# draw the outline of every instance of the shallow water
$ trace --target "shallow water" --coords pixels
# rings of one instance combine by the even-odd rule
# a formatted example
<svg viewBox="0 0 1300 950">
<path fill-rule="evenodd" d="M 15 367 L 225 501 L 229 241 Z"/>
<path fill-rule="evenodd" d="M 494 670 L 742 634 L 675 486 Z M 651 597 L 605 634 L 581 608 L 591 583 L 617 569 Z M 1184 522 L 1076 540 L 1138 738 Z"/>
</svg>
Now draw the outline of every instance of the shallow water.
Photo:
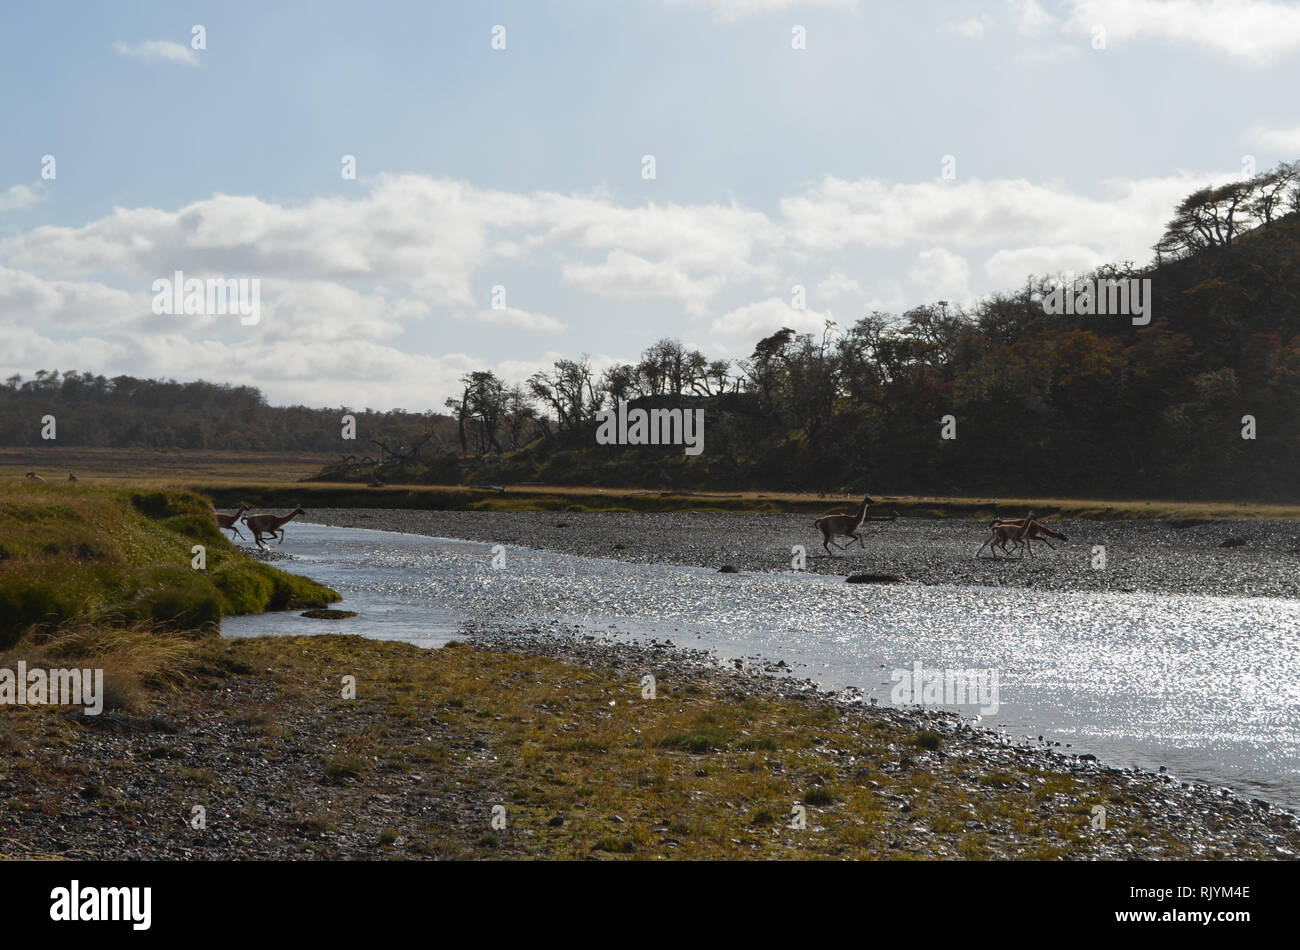
<svg viewBox="0 0 1300 950">
<path fill-rule="evenodd" d="M 998 710 L 979 718 L 983 727 L 1060 743 L 1062 751 L 1091 752 L 1112 766 L 1166 767 L 1177 779 L 1218 785 L 1300 809 L 1300 601 L 1272 598 L 1179 596 L 1133 593 L 1058 593 L 1002 588 L 847 584 L 841 579 L 799 573 L 719 574 L 710 569 L 636 564 L 504 546 L 504 566 L 494 570 L 491 544 L 299 523 L 284 548 L 298 560 L 279 564 L 337 589 L 358 618 L 336 622 L 304 619 L 294 612 L 227 619 L 222 626 L 226 637 L 342 632 L 437 647 L 475 625 L 572 629 L 617 640 L 657 637 L 681 646 L 710 649 L 723 659 L 760 656 L 789 663 L 794 673 L 828 688 L 856 687 L 885 705 L 891 701 L 894 669 L 982 670 L 997 675 Z M 949 707 L 975 719 L 979 705 Z"/>
</svg>

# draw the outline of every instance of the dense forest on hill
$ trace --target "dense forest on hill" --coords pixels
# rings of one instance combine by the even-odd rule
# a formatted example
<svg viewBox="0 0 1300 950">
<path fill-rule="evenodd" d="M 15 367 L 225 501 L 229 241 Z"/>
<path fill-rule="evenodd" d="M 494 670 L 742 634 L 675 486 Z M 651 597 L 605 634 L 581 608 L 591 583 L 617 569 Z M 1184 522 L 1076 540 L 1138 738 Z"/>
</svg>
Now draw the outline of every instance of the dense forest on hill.
<svg viewBox="0 0 1300 950">
<path fill-rule="evenodd" d="M 1081 279 L 1150 280 L 1150 323 L 1137 326 L 1128 315 L 1050 314 L 1044 302 L 1062 278 L 1030 277 L 1021 289 L 985 298 L 967 310 L 940 300 L 899 315 L 875 313 L 815 335 L 782 330 L 757 342 L 748 360 L 716 360 L 666 339 L 645 350 L 639 362 L 596 372 L 585 357 L 563 361 L 513 387 L 487 371 L 471 373 L 442 413 L 357 414 L 359 431 L 377 434 L 322 473 L 321 478 L 417 482 L 537 482 L 675 488 L 860 489 L 896 493 L 977 493 L 1293 500 L 1300 493 L 1300 163 L 1290 163 L 1243 182 L 1199 190 L 1178 206 L 1149 266 L 1109 265 Z M 54 374 L 0 386 L 0 442 L 13 445 L 38 438 L 31 414 L 61 400 L 75 424 L 59 431 L 86 444 L 339 450 L 339 410 L 268 407 L 255 388 Z M 704 409 L 704 452 L 688 457 L 679 446 L 634 447 L 596 444 L 597 413 L 622 399 L 634 407 Z"/>
</svg>

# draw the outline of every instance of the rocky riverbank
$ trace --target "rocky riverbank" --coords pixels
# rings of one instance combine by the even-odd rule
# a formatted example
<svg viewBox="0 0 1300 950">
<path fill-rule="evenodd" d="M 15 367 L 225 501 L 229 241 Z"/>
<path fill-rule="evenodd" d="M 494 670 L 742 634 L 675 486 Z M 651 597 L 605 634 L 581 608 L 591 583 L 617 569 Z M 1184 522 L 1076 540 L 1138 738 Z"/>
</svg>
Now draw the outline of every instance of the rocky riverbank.
<svg viewBox="0 0 1300 950">
<path fill-rule="evenodd" d="M 1108 769 L 1088 759 L 1005 742 L 943 713 L 866 706 L 851 696 L 820 695 L 809 684 L 753 671 L 720 670 L 705 656 L 655 643 L 612 646 L 593 639 L 501 631 L 434 651 L 347 636 L 201 641 L 187 657 L 182 689 L 153 690 L 97 719 L 44 707 L 13 709 L 0 720 L 0 793 L 6 805 L 2 857 L 59 856 L 77 859 L 691 858 L 1292 859 L 1300 854 L 1300 824 L 1287 812 L 1159 775 Z M 346 675 L 355 677 L 355 696 L 345 693 Z"/>
<path fill-rule="evenodd" d="M 989 533 L 984 523 L 969 519 L 902 519 L 866 522 L 861 529 L 864 545 L 826 556 L 810 516 L 785 514 L 688 512 L 642 513 L 426 511 L 405 509 L 313 509 L 306 520 L 329 524 L 517 545 L 556 552 L 639 562 L 721 567 L 729 565 L 744 571 L 790 570 L 795 546 L 806 550 L 806 570 L 829 574 L 876 573 L 915 583 L 1006 586 L 1055 590 L 1122 591 L 1300 597 L 1300 524 L 1286 520 L 1232 520 L 1054 521 L 1050 526 L 1070 539 L 1051 550 L 1036 544 L 1035 556 L 1012 559 L 973 556 Z M 1104 548 L 1105 566 L 1098 565 L 1097 548 Z"/>
</svg>

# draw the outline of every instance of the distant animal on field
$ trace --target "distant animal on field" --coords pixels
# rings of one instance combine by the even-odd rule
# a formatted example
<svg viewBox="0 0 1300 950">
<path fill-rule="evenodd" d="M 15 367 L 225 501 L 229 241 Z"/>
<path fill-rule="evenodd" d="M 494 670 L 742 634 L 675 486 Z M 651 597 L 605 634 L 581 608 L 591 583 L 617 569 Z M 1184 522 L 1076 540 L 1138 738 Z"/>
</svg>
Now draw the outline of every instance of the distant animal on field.
<svg viewBox="0 0 1300 950">
<path fill-rule="evenodd" d="M 71 483 L 75 483 L 80 480 L 74 474 L 70 472 L 68 475 L 68 481 Z"/>
<path fill-rule="evenodd" d="M 25 477 L 30 480 L 42 482 L 47 481 L 45 479 L 33 471 L 26 473 Z"/>
</svg>

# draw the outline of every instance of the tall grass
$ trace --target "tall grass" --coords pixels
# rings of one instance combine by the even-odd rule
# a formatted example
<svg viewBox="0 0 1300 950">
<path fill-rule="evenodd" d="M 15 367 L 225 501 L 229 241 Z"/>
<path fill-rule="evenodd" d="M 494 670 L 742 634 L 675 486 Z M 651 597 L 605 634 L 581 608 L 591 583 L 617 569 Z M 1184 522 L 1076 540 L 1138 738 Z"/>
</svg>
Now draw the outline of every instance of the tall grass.
<svg viewBox="0 0 1300 950">
<path fill-rule="evenodd" d="M 223 616 L 293 607 L 318 607 L 340 599 L 333 590 L 246 557 L 215 527 L 206 500 L 195 493 L 179 491 L 141 491 L 75 484 L 10 483 L 0 489 L 0 650 L 27 637 L 82 626 L 105 628 L 148 627 L 156 630 L 198 632 L 215 630 Z M 194 545 L 205 547 L 206 569 L 197 571 L 190 565 Z"/>
</svg>

